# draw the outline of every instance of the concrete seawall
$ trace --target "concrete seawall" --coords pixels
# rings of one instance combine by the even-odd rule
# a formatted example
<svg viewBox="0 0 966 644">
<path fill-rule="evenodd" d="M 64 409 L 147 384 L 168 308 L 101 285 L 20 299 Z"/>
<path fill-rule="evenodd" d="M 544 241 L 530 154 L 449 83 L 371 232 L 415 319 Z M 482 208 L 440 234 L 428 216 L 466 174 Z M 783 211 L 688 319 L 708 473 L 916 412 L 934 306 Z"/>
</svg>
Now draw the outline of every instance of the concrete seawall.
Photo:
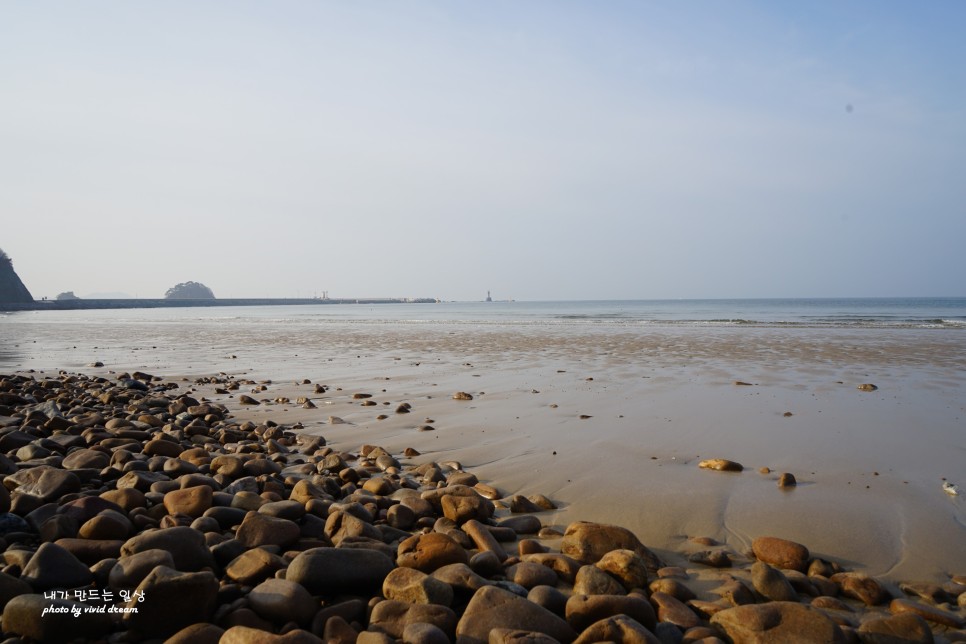
<svg viewBox="0 0 966 644">
<path fill-rule="evenodd" d="M 0 302 L 0 311 L 57 310 L 113 309 L 242 306 L 312 305 L 347 304 L 390 304 L 413 303 L 436 303 L 435 298 L 351 298 L 329 299 L 305 298 L 231 298 L 227 299 L 90 299 L 68 300 L 39 300 L 29 303 L 8 303 Z"/>
</svg>

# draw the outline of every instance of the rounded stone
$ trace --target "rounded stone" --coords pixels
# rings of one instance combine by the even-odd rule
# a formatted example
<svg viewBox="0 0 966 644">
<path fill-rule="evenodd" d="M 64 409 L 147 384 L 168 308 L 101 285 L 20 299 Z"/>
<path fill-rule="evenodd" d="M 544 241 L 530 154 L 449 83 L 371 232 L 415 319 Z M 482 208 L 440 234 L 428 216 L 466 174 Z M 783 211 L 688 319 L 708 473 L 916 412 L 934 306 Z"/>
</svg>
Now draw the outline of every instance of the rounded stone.
<svg viewBox="0 0 966 644">
<path fill-rule="evenodd" d="M 845 643 L 845 637 L 838 625 L 821 611 L 796 602 L 771 602 L 763 604 L 750 604 L 727 609 L 714 614 L 710 617 L 711 624 L 721 629 L 735 642 L 764 642 L 769 641 L 806 642 L 819 642 L 832 644 Z"/>
<path fill-rule="evenodd" d="M 619 581 L 627 591 L 637 588 L 645 588 L 648 584 L 648 573 L 646 561 L 632 550 L 618 549 L 607 553 L 594 565 L 598 568 L 607 573 Z"/>
<path fill-rule="evenodd" d="M 178 526 L 168 528 L 146 531 L 126 541 L 121 549 L 121 555 L 125 556 L 151 549 L 159 549 L 168 551 L 174 560 L 175 568 L 180 571 L 190 572 L 215 567 L 213 556 L 208 548 L 203 534 L 187 526 Z"/>
<path fill-rule="evenodd" d="M 28 584 L 36 591 L 44 591 L 54 588 L 73 588 L 85 586 L 91 582 L 93 577 L 88 566 L 83 563 L 68 550 L 54 543 L 47 542 L 40 545 L 23 570 L 20 579 Z"/>
<path fill-rule="evenodd" d="M 647 569 L 656 570 L 665 566 L 664 562 L 640 542 L 635 535 L 625 528 L 617 526 L 580 521 L 569 524 L 560 545 L 560 552 L 582 563 L 594 564 L 610 551 L 623 549 L 630 550 L 638 554 L 646 563 Z"/>
<path fill-rule="evenodd" d="M 65 599 L 48 599 L 42 594 L 23 594 L 11 599 L 4 608 L 2 616 L 2 629 L 4 633 L 15 634 L 39 642 L 66 642 L 80 639 L 95 641 L 105 637 L 113 628 L 111 617 L 105 613 L 92 613 L 84 612 L 84 604 Z"/>
<path fill-rule="evenodd" d="M 505 629 L 533 631 L 547 635 L 561 642 L 572 642 L 578 635 L 569 624 L 558 616 L 544 608 L 524 598 L 494 586 L 484 586 L 474 594 L 457 626 L 456 632 L 457 640 L 464 644 L 484 644 L 488 642 L 489 633 L 495 629 Z"/>
<path fill-rule="evenodd" d="M 627 615 L 622 614 L 602 619 L 592 624 L 582 631 L 580 635 L 572 644 L 592 644 L 598 642 L 620 642 L 624 644 L 662 644 L 662 640 L 641 624 Z"/>
<path fill-rule="evenodd" d="M 653 629 L 657 623 L 657 619 L 654 609 L 649 601 L 641 595 L 632 594 L 623 596 L 607 595 L 574 595 L 569 598 L 566 604 L 565 613 L 567 621 L 576 629 L 581 630 L 600 620 L 622 614 L 629 616 L 649 629 Z"/>
<path fill-rule="evenodd" d="M 756 591 L 770 601 L 798 601 L 798 596 L 788 579 L 780 571 L 761 561 L 757 561 L 752 565 L 751 574 L 752 583 Z"/>
<path fill-rule="evenodd" d="M 302 629 L 293 629 L 277 635 L 262 629 L 239 625 L 226 629 L 218 644 L 322 644 L 322 640 L 314 634 Z"/>
<path fill-rule="evenodd" d="M 159 566 L 174 567 L 174 560 L 169 552 L 159 549 L 151 549 L 119 558 L 111 570 L 108 577 L 108 586 L 116 590 L 130 590 L 136 588 L 152 570 Z"/>
<path fill-rule="evenodd" d="M 213 489 L 205 484 L 184 489 L 168 491 L 164 496 L 163 505 L 170 515 L 182 514 L 195 518 L 201 517 L 212 506 L 213 498 Z"/>
<path fill-rule="evenodd" d="M 412 567 L 427 573 L 449 564 L 458 563 L 468 564 L 470 558 L 463 547 L 447 535 L 442 533 L 433 532 L 428 534 L 415 535 L 401 542 L 398 548 L 397 563 L 400 567 Z"/>
<path fill-rule="evenodd" d="M 391 599 L 414 603 L 429 603 L 450 606 L 453 600 L 453 590 L 451 586 L 428 575 L 414 568 L 401 567 L 393 570 L 387 575 L 382 585 L 383 595 L 386 599 Z"/>
<path fill-rule="evenodd" d="M 268 545 L 274 545 L 284 548 L 291 546 L 299 539 L 301 532 L 299 525 L 290 520 L 273 517 L 256 511 L 252 511 L 247 514 L 236 532 L 236 538 L 247 547 L 251 548 Z"/>
<path fill-rule="evenodd" d="M 557 575 L 551 568 L 532 561 L 523 561 L 508 568 L 506 572 L 506 578 L 514 583 L 518 584 L 529 590 L 539 586 L 554 586 L 557 582 Z"/>
<path fill-rule="evenodd" d="M 296 556 L 289 565 L 286 571 L 286 579 L 302 584 L 313 595 L 337 593 L 368 593 L 379 590 L 390 571 L 395 567 L 391 559 L 377 550 L 358 548 L 335 548 L 321 547 L 307 550 Z"/>
<path fill-rule="evenodd" d="M 754 539 L 752 545 L 753 553 L 757 559 L 778 568 L 796 570 L 803 573 L 807 571 L 810 554 L 808 550 L 804 545 L 777 537 L 764 536 Z"/>
<path fill-rule="evenodd" d="M 270 578 L 262 582 L 248 594 L 248 601 L 253 610 L 262 617 L 276 623 L 281 624 L 292 622 L 305 626 L 309 624 L 320 606 L 303 586 L 298 583 L 285 579 Z"/>
<path fill-rule="evenodd" d="M 138 608 L 137 612 L 124 613 L 122 622 L 130 629 L 142 634 L 154 637 L 171 635 L 191 624 L 209 621 L 216 605 L 219 583 L 212 572 L 180 572 L 165 566 L 158 566 L 152 570 L 138 586 L 135 593 L 144 597 L 143 603 L 132 597 L 127 607 Z"/>
<path fill-rule="evenodd" d="M 244 552 L 231 561 L 225 568 L 226 577 L 239 584 L 251 586 L 274 576 L 277 571 L 286 568 L 287 562 L 281 557 L 263 548 L 252 548 Z"/>
<path fill-rule="evenodd" d="M 106 510 L 82 524 L 77 535 L 84 539 L 103 540 L 126 540 L 133 530 L 133 523 L 123 514 L 113 510 Z"/>
<path fill-rule="evenodd" d="M 574 594 L 593 595 L 621 595 L 625 594 L 625 590 L 622 584 L 602 570 L 592 565 L 584 565 L 578 571 L 575 580 L 573 590 Z"/>
<path fill-rule="evenodd" d="M 373 607 L 369 622 L 369 630 L 383 633 L 399 639 L 407 626 L 417 623 L 432 624 L 444 632 L 448 637 L 453 637 L 458 619 L 457 615 L 448 607 L 436 604 L 411 603 L 388 599 L 378 603 Z"/>
</svg>

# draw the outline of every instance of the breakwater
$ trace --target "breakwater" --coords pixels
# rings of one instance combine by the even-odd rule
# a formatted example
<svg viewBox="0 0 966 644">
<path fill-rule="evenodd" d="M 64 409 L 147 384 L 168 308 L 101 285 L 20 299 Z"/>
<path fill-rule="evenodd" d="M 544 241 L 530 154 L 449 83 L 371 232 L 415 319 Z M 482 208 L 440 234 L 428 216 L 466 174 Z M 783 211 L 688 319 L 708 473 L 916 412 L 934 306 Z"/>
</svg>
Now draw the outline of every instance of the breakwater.
<svg viewBox="0 0 966 644">
<path fill-rule="evenodd" d="M 37 300 L 26 303 L 0 302 L 0 311 L 57 310 L 115 309 L 235 306 L 311 305 L 353 304 L 436 303 L 436 298 L 250 298 L 202 299 L 160 299 L 89 299 L 67 300 Z"/>
</svg>

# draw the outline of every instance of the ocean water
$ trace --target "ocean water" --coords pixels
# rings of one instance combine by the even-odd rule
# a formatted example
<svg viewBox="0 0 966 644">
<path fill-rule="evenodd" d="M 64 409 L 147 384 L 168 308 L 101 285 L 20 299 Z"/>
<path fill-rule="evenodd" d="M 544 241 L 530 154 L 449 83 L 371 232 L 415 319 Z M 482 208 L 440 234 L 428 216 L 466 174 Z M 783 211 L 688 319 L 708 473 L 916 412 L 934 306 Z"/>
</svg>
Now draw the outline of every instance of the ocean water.
<svg viewBox="0 0 966 644">
<path fill-rule="evenodd" d="M 56 311 L 0 312 L 0 324 L 107 324 L 116 325 L 150 323 L 161 325 L 191 321 L 229 325 L 247 323 L 313 326 L 334 322 L 344 323 L 447 324 L 554 325 L 611 325 L 625 327 L 654 325 L 697 326 L 764 326 L 868 328 L 966 328 L 966 297 L 943 298 L 860 298 L 648 300 L 501 302 L 444 302 L 432 304 L 323 304 L 313 305 Z"/>
<path fill-rule="evenodd" d="M 275 306 L 162 308 L 16 312 L 0 313 L 0 369 L 77 369 L 98 361 L 121 367 L 148 367 L 170 373 L 225 372 L 241 367 L 232 356 L 244 356 L 246 367 L 267 377 L 280 377 L 312 360 L 328 360 L 351 352 L 394 351 L 417 345 L 460 354 L 480 337 L 503 335 L 480 352 L 501 352 L 508 336 L 519 338 L 532 350 L 581 344 L 590 352 L 633 353 L 641 342 L 662 350 L 675 345 L 690 355 L 713 342 L 754 335 L 757 343 L 810 339 L 811 353 L 841 351 L 848 345 L 898 347 L 916 335 L 918 346 L 925 339 L 960 348 L 966 338 L 966 298 L 893 298 L 889 299 L 790 299 L 528 302 L 463 302 L 376 304 L 316 304 Z M 933 356 L 949 353 L 932 350 Z"/>
</svg>

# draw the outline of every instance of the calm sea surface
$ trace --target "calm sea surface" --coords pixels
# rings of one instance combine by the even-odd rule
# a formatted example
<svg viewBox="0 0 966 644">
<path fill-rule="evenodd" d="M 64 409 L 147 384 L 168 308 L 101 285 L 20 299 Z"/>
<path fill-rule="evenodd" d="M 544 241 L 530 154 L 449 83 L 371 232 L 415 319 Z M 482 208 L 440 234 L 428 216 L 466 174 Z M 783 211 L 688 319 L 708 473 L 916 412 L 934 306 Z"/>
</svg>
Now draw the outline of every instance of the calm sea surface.
<svg viewBox="0 0 966 644">
<path fill-rule="evenodd" d="M 136 323 L 163 323 L 210 320 L 229 325 L 238 321 L 268 323 L 316 325 L 331 322 L 389 323 L 459 323 L 515 325 L 613 325 L 628 326 L 651 325 L 727 325 L 829 327 L 966 328 L 966 297 L 950 298 L 760 299 L 658 300 L 532 302 L 448 302 L 433 304 L 332 304 L 280 306 L 50 311 L 0 313 L 0 323 L 48 323 L 61 324 L 109 322 L 113 324 Z"/>
<path fill-rule="evenodd" d="M 464 338 L 502 332 L 525 336 L 538 345 L 553 339 L 559 343 L 578 336 L 642 338 L 671 334 L 692 344 L 708 334 L 728 336 L 754 330 L 756 334 L 798 330 L 822 341 L 842 336 L 861 343 L 900 342 L 893 335 L 926 334 L 958 347 L 966 324 L 966 298 L 900 298 L 892 299 L 793 299 L 518 302 L 447 302 L 431 304 L 333 304 L 274 306 L 0 312 L 0 368 L 7 370 L 27 369 L 80 368 L 95 360 L 114 365 L 141 364 L 167 370 L 216 370 L 237 368 L 231 357 L 243 350 L 259 371 L 276 375 L 292 368 L 295 355 L 303 359 L 345 349 L 388 349 L 387 340 L 404 347 L 415 334 L 439 338 Z"/>
</svg>

